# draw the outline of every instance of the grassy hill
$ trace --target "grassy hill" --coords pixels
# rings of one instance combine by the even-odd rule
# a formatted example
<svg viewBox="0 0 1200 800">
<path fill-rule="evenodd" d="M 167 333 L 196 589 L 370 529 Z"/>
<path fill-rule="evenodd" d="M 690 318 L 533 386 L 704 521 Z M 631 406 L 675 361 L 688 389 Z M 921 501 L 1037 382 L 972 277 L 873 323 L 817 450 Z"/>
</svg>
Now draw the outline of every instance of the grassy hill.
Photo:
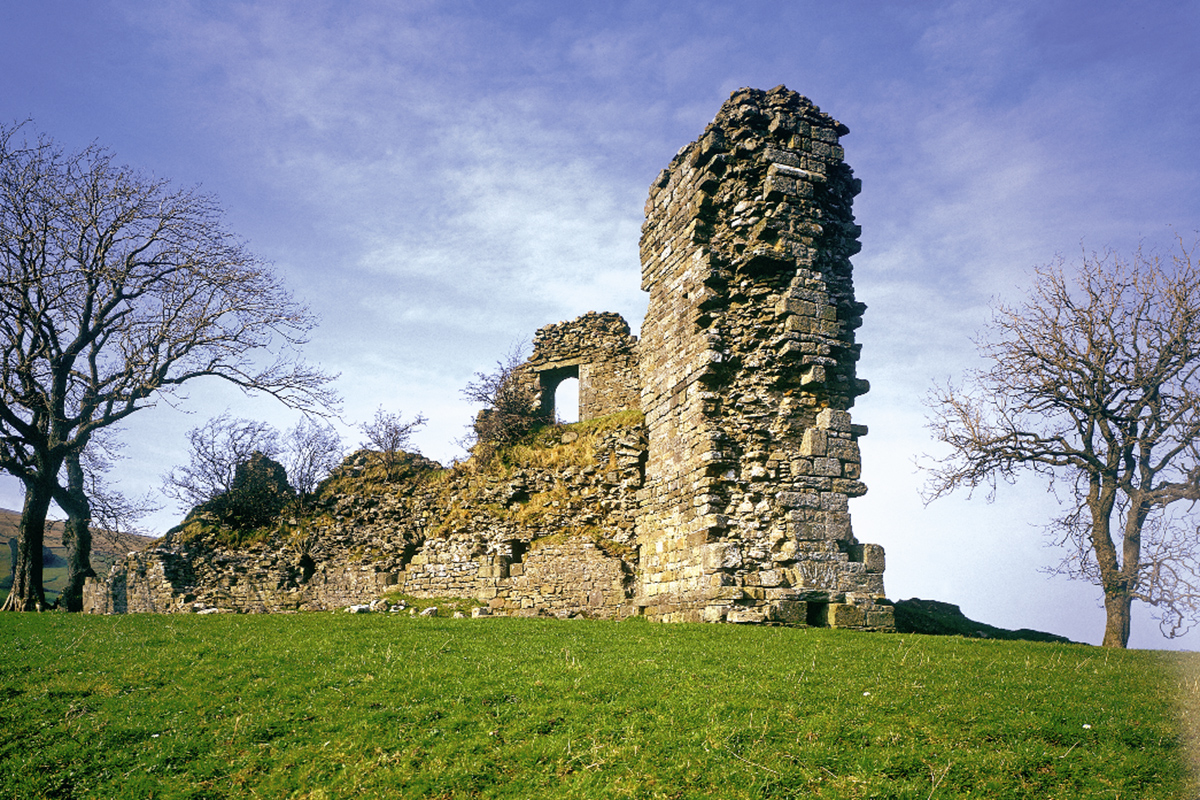
<svg viewBox="0 0 1200 800">
<path fill-rule="evenodd" d="M 1199 786 L 1187 769 L 1200 709 L 1200 655 L 1154 651 L 1107 651 L 1087 646 L 808 629 L 513 619 L 456 619 L 316 613 L 292 615 L 139 616 L 0 615 L 0 637 L 14 645 L 0 650 L 0 717 L 0 797 L 593 798 L 1162 798 L 1196 797 Z"/>
<path fill-rule="evenodd" d="M 117 559 L 132 551 L 141 550 L 155 540 L 151 537 L 128 534 L 117 534 L 101 531 L 94 531 L 91 561 L 93 568 L 98 575 L 105 575 Z M 66 549 L 62 545 L 63 527 L 61 521 L 47 524 L 45 546 L 49 553 L 44 562 L 44 584 L 47 601 L 52 602 L 60 594 L 66 579 Z M 16 537 L 21 513 L 0 508 L 0 567 L 0 593 L 6 593 L 12 585 L 12 562 L 8 544 Z"/>
</svg>

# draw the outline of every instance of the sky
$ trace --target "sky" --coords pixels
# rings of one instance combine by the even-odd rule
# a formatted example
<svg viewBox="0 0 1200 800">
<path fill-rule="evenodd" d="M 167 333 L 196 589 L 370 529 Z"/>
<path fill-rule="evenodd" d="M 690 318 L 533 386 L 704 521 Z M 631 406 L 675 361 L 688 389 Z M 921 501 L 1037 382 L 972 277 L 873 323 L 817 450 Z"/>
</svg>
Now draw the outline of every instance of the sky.
<svg viewBox="0 0 1200 800">
<path fill-rule="evenodd" d="M 1045 573 L 1062 558 L 1041 529 L 1058 501 L 1033 479 L 1002 487 L 994 501 L 962 495 L 922 504 L 916 459 L 940 452 L 925 428 L 929 387 L 981 365 L 974 343 L 997 300 L 1019 300 L 1035 266 L 1097 250 L 1169 249 L 1177 235 L 1194 242 L 1200 222 L 1200 2 L 1038 0 L 1031 2 L 716 0 L 605 2 L 423 0 L 0 0 L 0 122 L 26 121 L 72 150 L 98 141 L 138 170 L 216 195 L 226 222 L 322 320 L 304 354 L 338 376 L 347 444 L 360 444 L 359 426 L 380 408 L 430 420 L 413 441 L 425 455 L 445 463 L 464 456 L 459 441 L 475 411 L 459 391 L 543 326 L 595 310 L 620 312 L 637 332 L 647 305 L 639 284 L 638 238 L 649 184 L 677 151 L 699 135 L 734 89 L 786 84 L 850 127 L 841 144 L 864 189 L 854 203 L 863 251 L 853 259 L 858 299 L 866 303 L 859 374 L 873 386 L 852 412 L 871 432 L 861 442 L 868 495 L 850 504 L 857 539 L 886 547 L 888 596 L 943 600 L 987 624 L 1040 629 L 1098 644 L 1105 621 L 1098 588 Z M 196 384 L 185 401 L 139 412 L 122 431 L 127 456 L 113 476 L 130 496 L 158 489 L 163 473 L 187 459 L 185 432 L 223 411 L 288 427 L 296 415 L 263 399 L 247 399 L 222 384 Z M 1131 646 L 1200 649 L 1200 632 L 1167 641 L 1144 608 L 1136 612 Z M 179 509 L 166 505 L 146 523 L 159 534 L 181 518 Z M 21 508 L 19 484 L 2 479 L 0 507 Z"/>
</svg>

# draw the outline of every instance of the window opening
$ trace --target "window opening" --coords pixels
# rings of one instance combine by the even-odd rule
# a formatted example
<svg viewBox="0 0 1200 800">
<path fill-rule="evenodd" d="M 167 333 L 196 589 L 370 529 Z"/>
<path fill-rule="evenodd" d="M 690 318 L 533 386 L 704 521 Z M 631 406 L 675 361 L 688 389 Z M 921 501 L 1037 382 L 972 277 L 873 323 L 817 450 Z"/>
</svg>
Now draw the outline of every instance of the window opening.
<svg viewBox="0 0 1200 800">
<path fill-rule="evenodd" d="M 569 377 L 562 380 L 558 385 L 555 391 L 554 406 L 555 420 L 563 424 L 571 424 L 579 421 L 579 379 L 575 377 Z"/>
</svg>

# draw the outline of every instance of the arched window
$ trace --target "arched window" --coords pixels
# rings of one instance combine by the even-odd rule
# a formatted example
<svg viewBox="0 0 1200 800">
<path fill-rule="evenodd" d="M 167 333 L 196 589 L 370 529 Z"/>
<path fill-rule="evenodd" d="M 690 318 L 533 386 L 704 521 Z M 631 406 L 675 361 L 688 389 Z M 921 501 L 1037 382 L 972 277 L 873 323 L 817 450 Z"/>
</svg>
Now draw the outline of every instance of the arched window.
<svg viewBox="0 0 1200 800">
<path fill-rule="evenodd" d="M 567 424 L 579 421 L 579 381 L 577 377 L 569 377 L 562 380 L 555 389 L 554 402 L 555 419 L 561 423 Z"/>
</svg>

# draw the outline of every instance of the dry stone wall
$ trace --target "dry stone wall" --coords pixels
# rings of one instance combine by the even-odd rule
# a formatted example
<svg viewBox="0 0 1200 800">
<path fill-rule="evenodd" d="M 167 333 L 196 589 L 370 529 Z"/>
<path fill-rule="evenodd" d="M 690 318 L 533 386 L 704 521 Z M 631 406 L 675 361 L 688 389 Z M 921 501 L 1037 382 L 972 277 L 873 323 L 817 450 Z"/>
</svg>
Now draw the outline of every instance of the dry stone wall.
<svg viewBox="0 0 1200 800">
<path fill-rule="evenodd" d="M 553 434 L 554 439 L 528 451 L 529 459 L 475 473 L 466 467 L 450 470 L 411 454 L 394 480 L 383 484 L 370 477 L 370 461 L 364 453 L 351 458 L 328 483 L 311 515 L 285 521 L 263 541 L 230 543 L 194 525 L 175 530 L 151 550 L 131 554 L 102 580 L 89 579 L 84 592 L 85 610 L 97 613 L 189 613 L 213 610 L 253 613 L 335 609 L 366 602 L 392 591 L 419 597 L 468 597 L 495 614 L 577 616 L 612 619 L 634 614 L 635 519 L 646 450 L 645 430 L 637 416 L 604 428 L 581 426 Z"/>
<path fill-rule="evenodd" d="M 867 430 L 850 419 L 854 399 L 869 388 L 855 373 L 860 348 L 854 338 L 865 308 L 854 296 L 850 258 L 860 248 L 851 206 L 859 187 L 838 143 L 848 130 L 799 94 L 779 88 L 735 91 L 697 141 L 682 149 L 651 186 L 641 240 L 642 286 L 650 301 L 639 341 L 619 314 L 592 313 L 538 330 L 531 358 L 514 374 L 535 390 L 542 412 L 552 412 L 554 389 L 567 376 L 580 379 L 580 425 L 552 434 L 563 437 L 481 465 L 472 461 L 449 470 L 412 455 L 398 481 L 369 483 L 367 455 L 354 457 L 327 483 L 314 514 L 286 522 L 268 539 L 231 547 L 210 536 L 172 535 L 153 551 L 131 557 L 85 589 L 85 605 L 93 611 L 281 611 L 343 607 L 395 591 L 423 597 L 472 597 L 492 613 L 620 618 L 639 613 L 653 620 L 802 624 L 885 630 L 893 628 L 892 609 L 883 596 L 884 550 L 854 539 L 847 501 L 864 493 L 858 440 Z"/>
</svg>

